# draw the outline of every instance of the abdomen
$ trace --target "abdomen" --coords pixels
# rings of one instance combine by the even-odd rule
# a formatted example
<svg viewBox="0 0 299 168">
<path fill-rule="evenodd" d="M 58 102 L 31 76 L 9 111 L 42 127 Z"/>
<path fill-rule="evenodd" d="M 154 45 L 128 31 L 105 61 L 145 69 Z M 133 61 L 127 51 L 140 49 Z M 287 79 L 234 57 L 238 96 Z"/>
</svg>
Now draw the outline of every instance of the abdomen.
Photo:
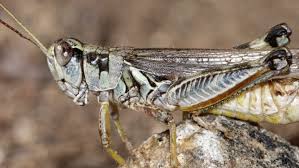
<svg viewBox="0 0 299 168">
<path fill-rule="evenodd" d="M 299 120 L 299 81 L 294 79 L 280 79 L 267 82 L 256 86 L 227 101 L 213 109 L 209 110 L 209 113 L 218 114 L 243 120 L 247 120 L 255 122 L 259 122 L 264 121 L 271 123 L 280 124 L 285 124 L 294 122 Z"/>
</svg>

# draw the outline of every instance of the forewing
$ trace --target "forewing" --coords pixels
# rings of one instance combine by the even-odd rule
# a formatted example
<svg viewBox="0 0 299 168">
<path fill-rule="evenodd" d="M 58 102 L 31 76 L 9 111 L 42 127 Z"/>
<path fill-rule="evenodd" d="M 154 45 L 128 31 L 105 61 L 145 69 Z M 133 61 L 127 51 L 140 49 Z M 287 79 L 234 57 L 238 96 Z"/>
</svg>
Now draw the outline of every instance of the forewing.
<svg viewBox="0 0 299 168">
<path fill-rule="evenodd" d="M 134 49 L 132 53 L 127 57 L 125 59 L 130 65 L 148 73 L 154 74 L 160 76 L 168 76 L 183 77 L 211 69 L 212 70 L 226 66 L 230 66 L 247 62 L 259 59 L 267 54 L 272 50 L 247 50 L 225 49 L 164 49 L 158 48 L 160 49 L 151 48 L 153 49 Z"/>
</svg>

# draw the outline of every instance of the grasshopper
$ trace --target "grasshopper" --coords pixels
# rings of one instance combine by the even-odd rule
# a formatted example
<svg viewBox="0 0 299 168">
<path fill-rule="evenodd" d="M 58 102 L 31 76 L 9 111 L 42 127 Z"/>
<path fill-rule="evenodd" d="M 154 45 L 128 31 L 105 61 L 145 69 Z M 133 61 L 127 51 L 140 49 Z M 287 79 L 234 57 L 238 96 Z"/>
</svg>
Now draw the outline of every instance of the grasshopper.
<svg viewBox="0 0 299 168">
<path fill-rule="evenodd" d="M 207 113 L 218 114 L 239 119 L 257 122 L 264 121 L 283 124 L 299 121 L 299 113 L 297 109 L 299 101 L 297 94 L 299 89 L 297 56 L 299 49 L 289 49 L 285 46 L 290 42 L 291 29 L 284 23 L 272 27 L 265 35 L 254 40 L 231 49 L 188 49 L 166 48 L 141 48 L 119 47 L 110 48 L 84 43 L 74 38 L 65 38 L 57 40 L 48 49 L 9 11 L 0 3 L 1 8 L 16 21 L 21 28 L 26 31 L 30 38 L 25 36 L 2 20 L 1 23 L 38 47 L 43 52 L 47 59 L 48 66 L 53 77 L 62 91 L 73 100 L 75 104 L 82 106 L 88 104 L 88 98 L 90 94 L 96 96 L 100 106 L 98 127 L 102 145 L 111 157 L 120 165 L 125 165 L 125 159 L 112 149 L 110 134 L 110 120 L 112 119 L 122 140 L 130 151 L 132 147 L 119 120 L 119 107 L 124 107 L 147 113 L 159 121 L 168 125 L 170 132 L 170 162 L 173 168 L 179 166 L 176 148 L 176 127 L 173 112 L 180 111 L 186 114 L 203 114 Z"/>
</svg>

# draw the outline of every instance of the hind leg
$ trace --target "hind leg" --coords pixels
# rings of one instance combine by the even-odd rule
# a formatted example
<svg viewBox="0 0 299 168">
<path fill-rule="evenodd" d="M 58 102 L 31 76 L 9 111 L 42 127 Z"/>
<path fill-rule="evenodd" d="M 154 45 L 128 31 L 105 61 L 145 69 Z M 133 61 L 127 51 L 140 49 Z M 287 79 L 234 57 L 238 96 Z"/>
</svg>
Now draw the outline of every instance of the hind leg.
<svg viewBox="0 0 299 168">
<path fill-rule="evenodd" d="M 282 47 L 288 45 L 290 41 L 290 38 L 289 38 L 292 33 L 292 31 L 288 26 L 287 24 L 283 23 L 282 23 L 272 27 L 266 34 L 250 42 L 245 43 L 235 47 L 233 48 L 238 49 L 256 49 L 271 48 Z"/>
</svg>

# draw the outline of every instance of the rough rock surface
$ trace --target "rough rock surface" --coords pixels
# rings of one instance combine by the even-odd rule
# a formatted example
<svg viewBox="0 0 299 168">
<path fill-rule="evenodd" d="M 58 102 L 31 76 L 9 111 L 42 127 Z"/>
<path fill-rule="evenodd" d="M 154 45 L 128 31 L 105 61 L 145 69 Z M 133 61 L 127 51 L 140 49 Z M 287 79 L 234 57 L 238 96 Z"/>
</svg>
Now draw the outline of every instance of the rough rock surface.
<svg viewBox="0 0 299 168">
<path fill-rule="evenodd" d="M 181 122 L 177 128 L 178 158 L 181 167 L 210 167 L 208 168 L 219 167 L 225 168 L 232 167 L 259 167 L 268 168 L 273 167 L 290 168 L 299 167 L 299 150 L 297 147 L 291 146 L 288 142 L 276 135 L 264 129 L 246 122 L 230 119 L 220 116 L 208 116 L 200 117 L 194 116 L 192 119 Z M 169 160 L 169 132 L 167 131 L 153 135 L 137 148 L 133 151 L 135 156 L 128 159 L 127 162 L 127 166 L 131 168 L 144 167 L 151 167 L 156 168 L 163 167 L 170 167 Z"/>
</svg>

